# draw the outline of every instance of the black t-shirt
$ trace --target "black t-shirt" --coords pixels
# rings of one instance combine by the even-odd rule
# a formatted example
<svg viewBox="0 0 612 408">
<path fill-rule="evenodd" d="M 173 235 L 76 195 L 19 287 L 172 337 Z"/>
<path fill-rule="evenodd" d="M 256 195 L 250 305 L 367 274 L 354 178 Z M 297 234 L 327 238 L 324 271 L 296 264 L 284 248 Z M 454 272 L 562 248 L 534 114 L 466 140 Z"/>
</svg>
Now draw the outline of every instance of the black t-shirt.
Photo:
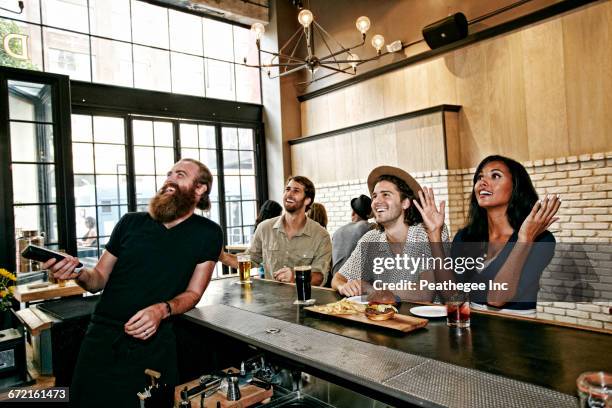
<svg viewBox="0 0 612 408">
<path fill-rule="evenodd" d="M 125 322 L 140 310 L 153 304 L 169 300 L 185 291 L 197 264 L 209 261 L 217 261 L 223 242 L 222 230 L 219 225 L 208 219 L 194 214 L 173 228 L 167 229 L 163 224 L 156 221 L 146 212 L 125 214 L 116 225 L 106 246 L 106 250 L 118 258 L 95 311 L 95 315 L 119 321 Z"/>
<path fill-rule="evenodd" d="M 537 296 L 540 288 L 539 282 L 543 271 L 550 262 L 555 253 L 555 239 L 552 233 L 545 231 L 537 237 L 525 262 L 520 276 L 517 290 L 513 299 L 504 305 L 502 309 L 525 310 L 536 309 Z M 506 261 L 518 239 L 518 232 L 515 231 L 494 260 L 478 273 L 474 270 L 465 273 L 462 277 L 463 282 L 484 283 L 488 287 L 490 281 L 494 280 L 497 274 Z M 459 256 L 482 256 L 483 252 L 475 255 L 474 250 L 477 246 L 468 244 L 460 245 L 468 242 L 465 236 L 465 229 L 458 231 L 453 241 L 452 253 L 455 258 Z M 487 304 L 488 290 L 483 291 L 474 291 L 470 293 L 470 300 L 482 304 Z"/>
</svg>

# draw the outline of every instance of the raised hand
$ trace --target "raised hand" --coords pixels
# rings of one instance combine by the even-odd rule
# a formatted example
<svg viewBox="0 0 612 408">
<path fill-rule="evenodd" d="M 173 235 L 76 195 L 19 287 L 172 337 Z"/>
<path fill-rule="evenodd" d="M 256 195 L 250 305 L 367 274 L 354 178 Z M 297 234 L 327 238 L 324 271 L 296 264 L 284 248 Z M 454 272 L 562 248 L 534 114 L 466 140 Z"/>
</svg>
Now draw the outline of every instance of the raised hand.
<svg viewBox="0 0 612 408">
<path fill-rule="evenodd" d="M 547 195 L 546 198 L 540 200 L 535 203 L 530 213 L 523 222 L 518 233 L 518 238 L 519 242 L 533 242 L 539 235 L 545 231 L 555 222 L 560 218 L 555 216 L 561 204 L 561 201 L 558 195 Z"/>
<path fill-rule="evenodd" d="M 444 224 L 445 216 L 445 200 L 441 201 L 438 209 L 436 204 L 433 189 L 424 187 L 423 190 L 418 192 L 419 200 L 413 200 L 414 204 L 420 213 L 423 219 L 423 223 L 428 233 L 441 232 Z"/>
</svg>

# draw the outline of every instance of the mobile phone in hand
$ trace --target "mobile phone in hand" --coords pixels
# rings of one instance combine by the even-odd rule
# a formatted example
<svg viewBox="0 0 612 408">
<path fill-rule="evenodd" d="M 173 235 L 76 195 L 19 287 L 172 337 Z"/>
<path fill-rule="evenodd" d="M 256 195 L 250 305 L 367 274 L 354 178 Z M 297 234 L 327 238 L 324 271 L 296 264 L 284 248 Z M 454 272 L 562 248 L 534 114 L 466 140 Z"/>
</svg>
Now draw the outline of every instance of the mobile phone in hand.
<svg viewBox="0 0 612 408">
<path fill-rule="evenodd" d="M 45 262 L 53 258 L 58 262 L 66 258 L 65 257 L 64 254 L 40 246 L 32 245 L 28 245 L 22 252 L 21 254 L 24 258 L 41 262 Z M 79 262 L 76 268 L 81 268 L 83 265 Z"/>
</svg>

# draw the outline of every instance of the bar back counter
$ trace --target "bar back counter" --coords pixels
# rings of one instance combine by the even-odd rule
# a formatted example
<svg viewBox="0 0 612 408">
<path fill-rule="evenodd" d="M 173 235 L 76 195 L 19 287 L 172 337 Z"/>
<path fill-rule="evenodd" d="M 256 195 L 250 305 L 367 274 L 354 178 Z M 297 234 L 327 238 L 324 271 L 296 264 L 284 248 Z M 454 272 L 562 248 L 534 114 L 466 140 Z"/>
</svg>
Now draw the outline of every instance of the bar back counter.
<svg viewBox="0 0 612 408">
<path fill-rule="evenodd" d="M 222 353 L 231 353 L 215 357 L 215 364 L 224 364 L 218 359 L 237 358 L 247 350 L 238 350 L 232 341 L 265 351 L 304 371 L 372 398 L 395 406 L 470 407 L 510 406 L 515 407 L 576 407 L 575 380 L 582 371 L 612 370 L 612 336 L 608 333 L 577 329 L 529 319 L 520 319 L 481 313 L 472 313 L 471 329 L 458 330 L 447 327 L 445 319 L 431 319 L 426 327 L 410 333 L 398 333 L 389 330 L 312 314 L 293 304 L 296 294 L 294 285 L 256 279 L 251 285 L 237 285 L 234 278 L 212 281 L 199 307 L 185 314 L 178 326 L 190 343 L 182 352 L 188 351 L 191 363 Z M 196 356 L 199 344 L 210 342 L 196 335 L 198 328 L 214 332 L 227 339 L 227 343 L 199 348 L 200 356 Z M 333 302 L 341 298 L 336 292 L 313 287 L 313 297 L 321 304 Z M 403 303 L 399 313 L 408 314 L 411 304 Z"/>
</svg>

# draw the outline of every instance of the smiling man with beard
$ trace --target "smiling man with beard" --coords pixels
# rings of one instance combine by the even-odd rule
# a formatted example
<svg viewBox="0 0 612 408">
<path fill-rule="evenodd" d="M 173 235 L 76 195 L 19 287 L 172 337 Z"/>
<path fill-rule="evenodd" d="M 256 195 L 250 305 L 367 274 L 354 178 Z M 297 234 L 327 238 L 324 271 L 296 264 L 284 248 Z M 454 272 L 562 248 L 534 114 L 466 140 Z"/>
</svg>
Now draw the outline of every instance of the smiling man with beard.
<svg viewBox="0 0 612 408">
<path fill-rule="evenodd" d="M 374 276 L 372 266 L 374 258 L 394 258 L 398 255 L 406 255 L 410 258 L 432 257 L 431 243 L 448 242 L 448 231 L 444 223 L 444 201 L 437 207 L 433 198 L 433 191 L 427 188 L 423 189 L 411 175 L 401 169 L 390 166 L 380 166 L 370 172 L 367 182 L 371 197 L 371 206 L 377 225 L 376 230 L 369 231 L 362 237 L 348 259 L 334 276 L 331 287 L 346 296 L 355 296 L 371 291 L 373 281 L 379 279 L 389 283 L 398 283 L 402 281 L 417 282 L 421 280 L 435 281 L 434 271 L 420 267 L 412 273 L 395 269 L 385 270 L 383 275 Z M 433 301 L 434 292 L 426 290 L 416 290 L 405 293 L 398 293 L 404 300 L 423 301 Z"/>
<path fill-rule="evenodd" d="M 306 213 L 314 201 L 315 193 L 314 184 L 308 178 L 301 176 L 294 176 L 287 179 L 283 200 L 284 213 L 280 216 L 263 221 L 257 228 L 247 253 L 251 256 L 251 261 L 257 264 L 263 263 L 266 278 L 273 279 L 283 282 L 294 282 L 295 278 L 293 267 L 311 265 L 313 285 L 323 285 L 330 268 L 332 246 L 329 233 L 315 221 L 307 217 Z M 238 263 L 235 255 L 223 253 L 220 259 L 223 263 L 234 268 L 238 268 Z"/>
<path fill-rule="evenodd" d="M 70 392 L 71 405 L 80 407 L 138 406 L 137 392 L 142 391 L 145 385 L 144 369 L 149 368 L 162 373 L 161 382 L 174 387 L 178 379 L 176 363 L 176 345 L 171 316 L 186 312 L 196 305 L 210 281 L 223 241 L 222 230 L 216 223 L 193 213 L 196 208 L 207 210 L 210 206 L 209 194 L 212 186 L 212 176 L 208 168 L 197 160 L 183 159 L 175 164 L 169 172 L 165 183 L 150 203 L 148 212 L 126 214 L 116 225 L 100 259 L 94 268 L 77 269 L 78 259 L 70 256 L 59 262 L 50 259 L 45 265 L 57 279 L 75 279 L 79 285 L 92 293 L 104 289 L 81 346 Z"/>
</svg>

